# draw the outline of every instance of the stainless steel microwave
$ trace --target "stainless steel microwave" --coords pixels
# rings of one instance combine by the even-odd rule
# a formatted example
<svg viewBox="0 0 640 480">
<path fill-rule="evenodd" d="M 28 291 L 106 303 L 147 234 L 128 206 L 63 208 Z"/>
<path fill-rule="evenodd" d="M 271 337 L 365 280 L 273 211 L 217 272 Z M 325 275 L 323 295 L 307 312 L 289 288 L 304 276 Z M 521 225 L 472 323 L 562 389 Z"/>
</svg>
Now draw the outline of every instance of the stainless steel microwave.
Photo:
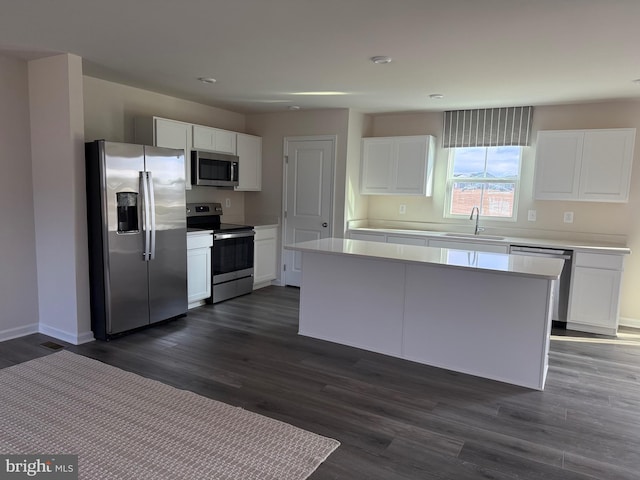
<svg viewBox="0 0 640 480">
<path fill-rule="evenodd" d="M 193 185 L 232 187 L 238 185 L 238 156 L 214 152 L 191 151 L 191 181 Z"/>
</svg>

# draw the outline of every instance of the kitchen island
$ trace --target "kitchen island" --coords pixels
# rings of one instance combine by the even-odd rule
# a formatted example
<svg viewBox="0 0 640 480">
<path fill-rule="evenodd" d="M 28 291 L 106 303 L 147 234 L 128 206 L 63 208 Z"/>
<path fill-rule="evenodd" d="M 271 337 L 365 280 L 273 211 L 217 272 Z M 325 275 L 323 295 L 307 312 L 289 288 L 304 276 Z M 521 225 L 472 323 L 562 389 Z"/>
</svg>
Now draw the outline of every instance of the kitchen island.
<svg viewBox="0 0 640 480">
<path fill-rule="evenodd" d="M 557 259 L 514 256 L 506 254 L 329 238 L 285 246 L 302 254 L 299 331 L 302 335 L 360 348 L 433 366 L 540 390 L 544 388 L 548 362 L 549 337 L 551 328 L 551 297 L 554 283 L 561 273 L 563 261 Z"/>
</svg>

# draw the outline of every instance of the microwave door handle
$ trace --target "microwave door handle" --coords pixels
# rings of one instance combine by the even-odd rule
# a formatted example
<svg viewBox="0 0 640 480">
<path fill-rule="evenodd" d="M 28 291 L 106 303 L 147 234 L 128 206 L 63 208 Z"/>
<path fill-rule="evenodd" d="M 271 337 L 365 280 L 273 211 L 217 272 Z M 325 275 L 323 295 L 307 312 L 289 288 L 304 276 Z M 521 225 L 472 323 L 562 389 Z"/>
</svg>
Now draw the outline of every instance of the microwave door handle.
<svg viewBox="0 0 640 480">
<path fill-rule="evenodd" d="M 143 194 L 143 224 L 144 236 L 143 257 L 144 261 L 149 261 L 150 239 L 150 230 L 149 226 L 150 210 L 150 202 L 148 185 L 146 172 L 142 171 L 140 173 L 140 183 Z"/>
<path fill-rule="evenodd" d="M 231 164 L 230 180 L 233 181 L 237 178 L 235 176 L 236 174 L 236 163 L 234 162 L 230 162 Z"/>
<path fill-rule="evenodd" d="M 147 178 L 149 194 L 150 202 L 150 247 L 149 260 L 155 259 L 156 247 L 156 214 L 155 197 L 153 185 L 153 181 L 152 172 L 147 172 Z"/>
</svg>

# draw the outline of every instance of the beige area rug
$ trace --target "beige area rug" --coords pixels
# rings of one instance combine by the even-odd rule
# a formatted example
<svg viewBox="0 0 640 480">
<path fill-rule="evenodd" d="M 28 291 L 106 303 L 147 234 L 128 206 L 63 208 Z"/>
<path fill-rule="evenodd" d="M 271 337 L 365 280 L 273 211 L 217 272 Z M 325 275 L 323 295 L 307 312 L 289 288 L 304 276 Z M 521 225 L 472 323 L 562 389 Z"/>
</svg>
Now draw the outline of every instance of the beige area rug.
<svg viewBox="0 0 640 480">
<path fill-rule="evenodd" d="M 133 479 L 298 480 L 307 478 L 339 445 L 338 441 L 320 436 L 279 421 L 172 387 L 67 351 L 61 351 L 44 357 L 0 370 L 0 454 L 78 454 L 79 479 Z"/>
</svg>

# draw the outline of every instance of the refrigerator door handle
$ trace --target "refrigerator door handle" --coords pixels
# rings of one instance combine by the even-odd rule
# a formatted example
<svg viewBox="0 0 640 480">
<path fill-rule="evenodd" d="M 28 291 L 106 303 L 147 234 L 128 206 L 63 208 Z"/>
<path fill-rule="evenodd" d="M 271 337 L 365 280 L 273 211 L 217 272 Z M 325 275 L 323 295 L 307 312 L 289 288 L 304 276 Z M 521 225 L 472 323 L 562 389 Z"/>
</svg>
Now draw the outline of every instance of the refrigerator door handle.
<svg viewBox="0 0 640 480">
<path fill-rule="evenodd" d="M 150 201 L 150 245 L 149 260 L 155 259 L 156 243 L 156 216 L 155 197 L 153 185 L 153 178 L 151 172 L 147 172 L 147 178 Z"/>
<path fill-rule="evenodd" d="M 150 218 L 150 199 L 147 176 L 147 172 L 142 171 L 140 174 L 140 181 L 143 193 L 144 211 L 143 227 L 144 231 L 144 240 L 143 257 L 144 261 L 149 261 L 149 255 L 151 238 L 151 234 L 149 222 Z"/>
</svg>

